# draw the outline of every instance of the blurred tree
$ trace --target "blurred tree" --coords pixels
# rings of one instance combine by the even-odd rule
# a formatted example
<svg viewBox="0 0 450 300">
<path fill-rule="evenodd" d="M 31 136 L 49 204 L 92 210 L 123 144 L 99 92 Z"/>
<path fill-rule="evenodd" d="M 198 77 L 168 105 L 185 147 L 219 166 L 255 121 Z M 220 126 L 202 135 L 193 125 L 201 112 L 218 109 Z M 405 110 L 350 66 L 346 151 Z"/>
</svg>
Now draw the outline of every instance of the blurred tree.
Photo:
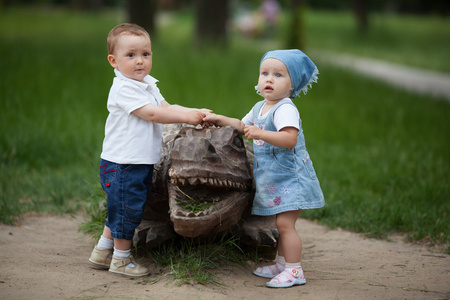
<svg viewBox="0 0 450 300">
<path fill-rule="evenodd" d="M 155 22 L 158 0 L 127 0 L 127 6 L 128 18 L 129 22 L 137 24 L 141 26 L 148 31 L 152 37 L 156 35 L 156 27 Z"/>
<path fill-rule="evenodd" d="M 303 10 L 304 0 L 290 0 L 290 24 L 288 28 L 287 48 L 300 49 L 304 49 L 305 45 L 304 38 Z"/>
<path fill-rule="evenodd" d="M 229 2 L 228 0 L 196 0 L 195 3 L 196 21 L 195 36 L 197 44 L 201 46 L 205 45 L 205 44 L 222 47 L 226 46 L 227 42 L 227 26 Z"/>
<path fill-rule="evenodd" d="M 369 27 L 368 14 L 368 9 L 367 5 L 368 5 L 366 0 L 350 0 L 350 2 L 351 6 L 356 18 L 357 24 L 357 29 L 361 34 L 367 33 Z"/>
<path fill-rule="evenodd" d="M 102 0 L 68 0 L 68 3 L 71 8 L 78 10 L 100 10 L 103 6 L 104 4 Z"/>
</svg>

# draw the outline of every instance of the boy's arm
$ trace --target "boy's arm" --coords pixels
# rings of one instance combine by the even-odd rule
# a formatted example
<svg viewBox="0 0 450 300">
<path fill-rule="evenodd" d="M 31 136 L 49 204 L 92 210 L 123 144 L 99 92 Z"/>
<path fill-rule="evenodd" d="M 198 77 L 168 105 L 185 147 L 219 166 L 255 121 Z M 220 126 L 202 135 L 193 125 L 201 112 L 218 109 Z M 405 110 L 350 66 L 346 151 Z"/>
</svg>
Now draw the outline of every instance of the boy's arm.
<svg viewBox="0 0 450 300">
<path fill-rule="evenodd" d="M 225 116 L 212 113 L 208 113 L 203 119 L 204 122 L 208 123 L 212 123 L 217 126 L 223 127 L 224 126 L 232 126 L 236 128 L 240 134 L 244 134 L 244 129 L 245 125 L 241 120 L 234 118 L 227 117 Z"/>
<path fill-rule="evenodd" d="M 275 146 L 283 148 L 291 148 L 295 146 L 297 142 L 298 129 L 294 127 L 285 127 L 278 131 L 269 131 L 260 129 L 255 126 L 245 126 L 244 131 L 245 136 L 249 139 L 259 139 L 269 143 Z"/>
<path fill-rule="evenodd" d="M 162 101 L 164 102 L 161 102 L 161 106 L 163 107 L 171 110 L 185 112 L 195 110 L 205 113 L 209 113 L 213 111 L 208 109 L 204 109 L 190 108 L 186 107 L 176 104 L 170 104 L 166 101 Z"/>
<path fill-rule="evenodd" d="M 177 123 L 185 123 L 193 125 L 197 125 L 201 123 L 205 113 L 198 110 L 186 110 L 182 111 L 169 109 L 167 106 L 163 107 L 158 107 L 148 104 L 133 111 L 132 113 L 141 118 L 151 122 L 166 124 Z"/>
</svg>

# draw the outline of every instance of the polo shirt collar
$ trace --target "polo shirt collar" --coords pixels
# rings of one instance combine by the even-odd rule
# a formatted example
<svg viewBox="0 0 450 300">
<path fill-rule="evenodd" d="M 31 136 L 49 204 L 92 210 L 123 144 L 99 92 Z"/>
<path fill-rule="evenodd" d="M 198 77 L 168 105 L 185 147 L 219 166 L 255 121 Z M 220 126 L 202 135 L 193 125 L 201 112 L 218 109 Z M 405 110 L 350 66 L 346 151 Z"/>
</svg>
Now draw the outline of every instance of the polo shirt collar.
<svg viewBox="0 0 450 300">
<path fill-rule="evenodd" d="M 142 82 L 135 80 L 129 78 L 122 74 L 119 70 L 115 69 L 114 70 L 114 71 L 117 77 L 123 80 L 129 81 L 132 82 L 137 85 L 141 88 L 145 90 L 146 88 L 150 86 L 153 86 L 159 81 L 153 77 L 149 75 L 146 75 L 143 80 L 145 82 Z"/>
</svg>

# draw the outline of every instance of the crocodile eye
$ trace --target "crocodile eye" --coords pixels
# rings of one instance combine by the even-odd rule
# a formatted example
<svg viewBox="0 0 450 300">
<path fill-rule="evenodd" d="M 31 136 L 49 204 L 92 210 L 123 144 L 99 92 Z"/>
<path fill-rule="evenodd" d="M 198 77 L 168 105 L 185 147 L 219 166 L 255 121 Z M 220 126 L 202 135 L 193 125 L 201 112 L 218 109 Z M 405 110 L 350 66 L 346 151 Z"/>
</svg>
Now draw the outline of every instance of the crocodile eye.
<svg viewBox="0 0 450 300">
<path fill-rule="evenodd" d="M 244 147 L 243 146 L 242 140 L 238 137 L 240 136 L 235 136 L 233 140 L 233 144 L 237 147 L 240 148 Z"/>
</svg>

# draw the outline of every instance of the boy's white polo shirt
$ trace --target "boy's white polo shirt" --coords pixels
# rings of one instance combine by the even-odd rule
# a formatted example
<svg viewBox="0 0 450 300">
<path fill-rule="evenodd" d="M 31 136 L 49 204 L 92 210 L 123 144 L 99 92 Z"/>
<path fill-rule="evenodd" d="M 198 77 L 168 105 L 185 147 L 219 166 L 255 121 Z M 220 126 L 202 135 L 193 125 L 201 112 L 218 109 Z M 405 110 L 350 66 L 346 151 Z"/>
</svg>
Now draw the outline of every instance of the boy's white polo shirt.
<svg viewBox="0 0 450 300">
<path fill-rule="evenodd" d="M 105 127 L 105 137 L 103 143 L 103 149 L 100 158 L 121 164 L 156 164 L 160 159 L 162 136 L 162 124 L 147 121 L 131 113 L 135 110 L 148 104 L 160 107 L 161 103 L 164 99 L 156 85 L 157 80 L 148 74 L 144 79 L 144 83 L 127 78 L 119 71 L 115 69 L 114 71 L 116 75 L 109 93 L 107 108 L 109 112 Z"/>
</svg>

